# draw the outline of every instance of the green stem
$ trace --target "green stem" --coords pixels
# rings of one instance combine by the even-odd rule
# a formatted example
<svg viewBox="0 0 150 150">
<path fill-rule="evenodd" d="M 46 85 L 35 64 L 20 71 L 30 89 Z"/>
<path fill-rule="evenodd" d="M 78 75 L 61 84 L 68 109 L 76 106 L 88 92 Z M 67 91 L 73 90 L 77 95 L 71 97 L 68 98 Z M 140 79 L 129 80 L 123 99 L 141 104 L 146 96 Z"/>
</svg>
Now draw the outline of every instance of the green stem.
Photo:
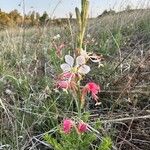
<svg viewBox="0 0 150 150">
<path fill-rule="evenodd" d="M 77 92 L 74 92 L 72 92 L 73 97 L 75 101 L 76 106 L 79 119 L 80 117 L 81 119 L 82 114 L 81 110 L 82 110 L 81 106 L 80 97 L 80 92 L 79 92 L 78 91 L 81 91 L 80 90 L 80 87 L 78 87 L 78 90 Z"/>
<path fill-rule="evenodd" d="M 88 15 L 89 7 L 89 0 L 81 0 L 81 14 L 78 8 L 75 9 L 76 13 L 76 16 L 79 30 L 78 33 L 79 31 L 77 38 L 77 49 L 78 49 L 76 53 L 76 54 L 80 55 L 83 44 L 83 41 L 86 28 Z"/>
<path fill-rule="evenodd" d="M 81 118 L 81 107 L 79 103 L 78 99 L 75 98 L 75 101 L 78 113 L 78 117 Z"/>
</svg>

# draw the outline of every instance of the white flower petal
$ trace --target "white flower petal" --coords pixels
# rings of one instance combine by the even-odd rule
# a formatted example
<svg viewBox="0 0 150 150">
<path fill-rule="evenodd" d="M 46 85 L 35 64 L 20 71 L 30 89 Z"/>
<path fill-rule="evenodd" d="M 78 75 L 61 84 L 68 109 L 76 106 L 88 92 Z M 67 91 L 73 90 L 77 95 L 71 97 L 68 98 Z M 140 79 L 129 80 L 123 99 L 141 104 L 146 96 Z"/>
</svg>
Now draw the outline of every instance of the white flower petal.
<svg viewBox="0 0 150 150">
<path fill-rule="evenodd" d="M 73 57 L 69 55 L 65 55 L 65 62 L 71 66 L 72 68 L 74 63 L 74 58 Z"/>
<path fill-rule="evenodd" d="M 78 73 L 82 74 L 86 74 L 90 71 L 90 67 L 86 65 L 82 65 L 78 70 Z"/>
<path fill-rule="evenodd" d="M 70 65 L 69 65 L 66 63 L 65 63 L 60 66 L 63 71 L 63 72 L 67 72 L 71 71 L 71 69 Z"/>
<path fill-rule="evenodd" d="M 77 57 L 76 60 L 76 65 L 78 66 L 82 65 L 86 63 L 85 57 L 81 55 Z"/>
</svg>

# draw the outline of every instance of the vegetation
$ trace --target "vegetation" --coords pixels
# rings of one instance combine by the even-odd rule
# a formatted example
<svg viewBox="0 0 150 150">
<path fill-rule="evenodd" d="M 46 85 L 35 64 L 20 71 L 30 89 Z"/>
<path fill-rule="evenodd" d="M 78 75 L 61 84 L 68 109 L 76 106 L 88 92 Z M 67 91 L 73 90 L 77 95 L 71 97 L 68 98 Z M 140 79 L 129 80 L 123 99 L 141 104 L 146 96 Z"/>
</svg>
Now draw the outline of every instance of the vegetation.
<svg viewBox="0 0 150 150">
<path fill-rule="evenodd" d="M 76 41 L 76 27 L 74 27 L 74 22 L 70 22 L 70 27 L 66 26 L 47 26 L 47 21 L 48 17 L 45 12 L 42 16 L 35 12 L 25 16 L 25 25 L 31 28 L 25 28 L 22 24 L 23 18 L 16 10 L 9 13 L 0 12 L 0 26 L 2 30 L 0 33 L 0 109 L 0 149 L 9 150 L 16 150 L 57 149 L 71 149 L 70 147 L 82 146 L 88 149 L 95 149 L 106 150 L 111 148 L 124 150 L 127 149 L 138 149 L 149 150 L 150 144 L 150 131 L 149 127 L 150 121 L 149 112 L 150 92 L 150 78 L 149 73 L 150 67 L 149 63 L 150 35 L 150 10 L 142 10 L 125 11 L 113 14 L 109 13 L 94 19 L 89 19 L 83 42 L 83 49 L 86 49 L 88 53 L 92 52 L 101 59 L 100 69 L 97 64 L 87 62 L 91 69 L 88 74 L 84 75 L 81 81 L 81 89 L 88 83 L 93 81 L 99 85 L 101 92 L 96 94 L 98 97 L 98 104 L 91 98 L 91 94 L 87 92 L 84 110 L 81 109 L 82 116 L 80 119 L 77 106 L 71 92 L 66 93 L 56 88 L 56 84 L 62 71 L 60 67 L 64 62 L 63 57 L 69 54 L 73 57 Z M 61 131 L 63 122 L 65 118 L 70 118 L 74 126 L 69 134 L 65 134 Z M 87 124 L 91 132 L 86 132 L 78 135 L 80 121 Z"/>
<path fill-rule="evenodd" d="M 7 28 L 12 28 L 23 27 L 23 26 L 27 28 L 32 27 L 37 27 L 42 26 L 48 24 L 52 26 L 58 25 L 57 26 L 64 24 L 62 25 L 67 25 L 68 23 L 68 19 L 64 18 L 58 19 L 53 18 L 55 19 L 50 18 L 46 11 L 41 15 L 37 12 L 33 11 L 28 13 L 29 14 L 24 14 L 24 16 L 21 15 L 18 11 L 19 10 L 14 10 L 8 13 L 6 12 L 4 12 L 0 10 L 0 30 L 9 29 Z M 76 19 L 72 19 L 73 22 Z"/>
</svg>

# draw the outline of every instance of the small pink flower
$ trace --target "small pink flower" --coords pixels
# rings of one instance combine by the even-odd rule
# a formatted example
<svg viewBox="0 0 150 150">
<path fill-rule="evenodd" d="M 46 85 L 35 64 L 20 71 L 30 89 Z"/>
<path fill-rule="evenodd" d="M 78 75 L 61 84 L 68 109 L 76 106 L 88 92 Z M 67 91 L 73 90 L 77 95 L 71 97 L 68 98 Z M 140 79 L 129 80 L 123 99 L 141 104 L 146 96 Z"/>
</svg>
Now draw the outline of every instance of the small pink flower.
<svg viewBox="0 0 150 150">
<path fill-rule="evenodd" d="M 56 83 L 56 87 L 62 89 L 66 89 L 67 90 L 70 86 L 71 79 L 73 78 L 73 74 L 68 72 L 61 74 L 59 77 L 58 81 Z"/>
<path fill-rule="evenodd" d="M 73 121 L 70 119 L 65 119 L 63 122 L 63 129 L 64 133 L 68 134 L 68 132 L 69 134 L 73 126 Z"/>
<path fill-rule="evenodd" d="M 62 74 L 60 78 L 62 80 L 70 80 L 74 78 L 75 76 L 75 74 L 70 72 L 66 72 Z"/>
<path fill-rule="evenodd" d="M 57 88 L 64 89 L 68 89 L 69 87 L 69 82 L 67 81 L 58 81 L 56 84 Z"/>
<path fill-rule="evenodd" d="M 62 56 L 62 50 L 65 46 L 65 44 L 63 42 L 61 45 L 57 46 L 54 41 L 53 44 L 56 50 L 56 54 L 60 59 Z"/>
<path fill-rule="evenodd" d="M 80 122 L 78 125 L 78 131 L 79 133 L 83 133 L 87 131 L 88 129 L 87 124 L 83 122 Z"/>
<path fill-rule="evenodd" d="M 56 83 L 56 87 L 64 90 L 69 90 L 67 89 L 72 90 L 74 91 L 77 90 L 76 77 L 79 77 L 77 76 L 73 73 L 69 72 L 64 72 L 66 73 L 62 73 L 59 77 L 57 82 Z"/>
<path fill-rule="evenodd" d="M 99 91 L 100 93 L 100 86 L 96 84 L 93 82 L 89 82 L 89 84 L 88 82 L 84 88 L 83 87 L 82 94 L 83 98 L 86 94 L 91 92 L 92 96 L 93 99 L 97 101 L 98 97 L 97 95 Z"/>
</svg>

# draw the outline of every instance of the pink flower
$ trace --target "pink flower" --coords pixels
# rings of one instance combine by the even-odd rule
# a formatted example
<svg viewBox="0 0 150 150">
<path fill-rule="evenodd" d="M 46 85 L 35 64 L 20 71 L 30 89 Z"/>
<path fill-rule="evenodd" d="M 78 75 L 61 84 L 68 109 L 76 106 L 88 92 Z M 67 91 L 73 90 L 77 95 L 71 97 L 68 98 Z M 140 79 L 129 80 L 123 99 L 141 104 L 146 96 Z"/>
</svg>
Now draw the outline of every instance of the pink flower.
<svg viewBox="0 0 150 150">
<path fill-rule="evenodd" d="M 62 74 L 59 76 L 57 83 L 56 81 L 56 87 L 64 90 L 69 90 L 67 89 L 75 91 L 77 90 L 76 78 L 79 77 L 74 74 L 75 73 L 66 72 Z"/>
<path fill-rule="evenodd" d="M 62 80 L 70 80 L 74 78 L 75 76 L 75 74 L 70 72 L 66 72 L 64 73 L 60 76 L 61 81 Z"/>
<path fill-rule="evenodd" d="M 64 133 L 68 134 L 68 132 L 69 134 L 73 126 L 73 121 L 70 119 L 65 119 L 63 122 L 63 129 Z"/>
<path fill-rule="evenodd" d="M 88 82 L 84 88 L 83 87 L 82 94 L 83 98 L 86 94 L 91 92 L 92 96 L 93 99 L 97 101 L 98 97 L 97 95 L 99 91 L 100 93 L 100 86 L 96 84 L 93 82 L 89 82 L 89 84 Z"/>
<path fill-rule="evenodd" d="M 60 59 L 62 56 L 62 50 L 65 46 L 65 44 L 63 42 L 61 45 L 57 46 L 54 41 L 53 44 L 56 50 L 56 54 Z"/>
<path fill-rule="evenodd" d="M 67 90 L 70 86 L 70 82 L 73 76 L 73 74 L 71 73 L 66 72 L 68 73 L 64 73 L 60 75 L 59 79 L 56 83 L 56 87 L 62 89 L 66 89 Z"/>
<path fill-rule="evenodd" d="M 68 89 L 69 87 L 69 82 L 67 81 L 58 81 L 56 84 L 57 88 L 64 89 Z"/>
<path fill-rule="evenodd" d="M 86 123 L 82 122 L 81 121 L 78 125 L 78 131 L 79 133 L 83 133 L 87 131 L 88 130 L 87 125 Z"/>
</svg>

